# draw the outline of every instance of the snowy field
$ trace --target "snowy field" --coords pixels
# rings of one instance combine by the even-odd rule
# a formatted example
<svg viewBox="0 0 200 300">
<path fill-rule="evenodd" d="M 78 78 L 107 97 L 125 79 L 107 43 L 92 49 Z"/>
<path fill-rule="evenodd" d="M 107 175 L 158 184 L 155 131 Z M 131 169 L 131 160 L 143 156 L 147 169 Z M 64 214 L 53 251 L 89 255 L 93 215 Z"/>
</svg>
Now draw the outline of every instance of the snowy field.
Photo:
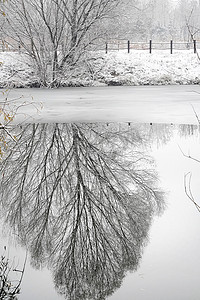
<svg viewBox="0 0 200 300">
<path fill-rule="evenodd" d="M 61 82 L 62 86 L 91 86 L 114 85 L 158 85 L 181 84 L 200 84 L 200 62 L 192 50 L 183 50 L 175 51 L 171 55 L 168 50 L 153 50 L 153 54 L 149 54 L 147 50 L 131 50 L 130 54 L 125 51 L 114 51 L 107 54 L 104 51 L 100 52 L 90 53 L 90 60 L 85 63 L 81 62 L 77 69 L 72 71 L 63 78 Z M 16 52 L 0 52 L 0 88 L 11 87 L 38 87 L 39 81 L 37 75 L 33 69 L 25 63 L 27 58 L 24 54 L 20 54 Z"/>
</svg>

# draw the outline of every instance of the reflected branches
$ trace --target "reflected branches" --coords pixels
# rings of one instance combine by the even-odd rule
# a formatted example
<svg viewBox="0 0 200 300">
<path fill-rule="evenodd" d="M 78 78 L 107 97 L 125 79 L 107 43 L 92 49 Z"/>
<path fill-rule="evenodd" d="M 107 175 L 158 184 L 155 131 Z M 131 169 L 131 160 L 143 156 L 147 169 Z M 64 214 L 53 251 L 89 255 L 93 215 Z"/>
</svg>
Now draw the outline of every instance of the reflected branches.
<svg viewBox="0 0 200 300">
<path fill-rule="evenodd" d="M 119 286 L 127 270 L 133 270 L 137 269 L 143 246 L 145 245 L 148 231 L 153 215 L 161 212 L 164 206 L 162 194 L 156 186 L 156 176 L 155 171 L 151 169 L 152 161 L 139 148 L 143 140 L 135 128 L 119 130 L 113 126 L 108 126 L 93 124 L 32 124 L 23 127 L 16 143 L 9 147 L 10 151 L 1 165 L 1 204 L 6 220 L 18 234 L 20 238 L 20 242 L 28 248 L 31 254 L 33 264 L 38 267 L 48 265 L 53 271 L 55 284 L 58 291 L 70 299 L 103 299 L 114 291 Z"/>
<path fill-rule="evenodd" d="M 4 246 L 4 252 L 0 257 L 0 299 L 3 300 L 17 300 L 19 295 L 21 291 L 21 285 L 25 270 L 27 255 L 24 261 L 23 267 L 19 269 L 20 268 L 13 268 L 13 262 L 10 262 L 10 259 L 7 257 L 6 252 L 6 246 Z"/>
</svg>

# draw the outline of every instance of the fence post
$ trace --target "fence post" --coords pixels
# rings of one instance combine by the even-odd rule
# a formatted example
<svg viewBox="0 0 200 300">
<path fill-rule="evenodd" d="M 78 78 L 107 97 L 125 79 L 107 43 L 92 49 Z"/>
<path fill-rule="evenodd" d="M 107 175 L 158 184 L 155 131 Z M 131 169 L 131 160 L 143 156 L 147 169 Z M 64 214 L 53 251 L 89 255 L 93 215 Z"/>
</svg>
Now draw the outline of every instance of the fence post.
<svg viewBox="0 0 200 300">
<path fill-rule="evenodd" d="M 18 53 L 21 54 L 21 45 L 19 43 L 18 48 Z"/>
<path fill-rule="evenodd" d="M 196 44 L 196 40 L 193 40 L 194 44 L 194 53 L 198 52 L 197 51 Z"/>
<path fill-rule="evenodd" d="M 106 55 L 108 52 L 108 43 L 106 41 L 106 45 L 105 49 Z"/>
<path fill-rule="evenodd" d="M 128 39 L 128 53 L 130 53 L 130 41 Z"/>
<path fill-rule="evenodd" d="M 150 40 L 149 43 L 149 52 L 151 55 L 152 51 L 152 40 Z"/>
<path fill-rule="evenodd" d="M 170 44 L 170 53 L 173 54 L 173 41 L 171 39 Z"/>
</svg>

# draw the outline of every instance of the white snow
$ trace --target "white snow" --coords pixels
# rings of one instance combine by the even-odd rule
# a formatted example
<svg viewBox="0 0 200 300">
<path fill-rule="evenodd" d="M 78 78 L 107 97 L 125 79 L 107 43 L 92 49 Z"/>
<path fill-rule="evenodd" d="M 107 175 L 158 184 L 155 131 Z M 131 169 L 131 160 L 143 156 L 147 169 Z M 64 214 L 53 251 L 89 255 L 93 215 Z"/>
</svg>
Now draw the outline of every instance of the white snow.
<svg viewBox="0 0 200 300">
<path fill-rule="evenodd" d="M 113 51 L 106 54 L 103 52 L 90 52 L 90 60 L 85 64 L 82 63 L 68 76 L 61 82 L 63 86 L 90 86 L 113 85 L 157 85 L 180 84 L 199 84 L 200 80 L 200 62 L 196 54 L 194 54 L 192 50 L 177 50 L 171 55 L 168 50 L 153 50 L 152 55 L 146 50 L 132 50 L 129 55 L 126 50 L 117 51 Z M 0 52 L 0 87 L 30 87 L 37 86 L 39 80 L 34 70 L 26 64 L 27 58 L 26 54 L 20 54 L 16 52 Z"/>
</svg>

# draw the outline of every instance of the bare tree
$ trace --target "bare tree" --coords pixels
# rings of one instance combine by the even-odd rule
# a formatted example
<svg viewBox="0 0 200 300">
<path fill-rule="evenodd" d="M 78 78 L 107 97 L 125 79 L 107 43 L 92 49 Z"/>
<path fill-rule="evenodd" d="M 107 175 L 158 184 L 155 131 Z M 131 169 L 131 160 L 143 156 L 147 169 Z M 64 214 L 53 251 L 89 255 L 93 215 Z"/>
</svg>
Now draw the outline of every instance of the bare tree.
<svg viewBox="0 0 200 300">
<path fill-rule="evenodd" d="M 148 165 L 151 160 L 139 150 L 138 146 L 143 141 L 136 130 L 124 131 L 120 132 L 114 128 L 110 130 L 105 125 L 85 124 L 36 124 L 24 126 L 22 135 L 13 146 L 9 145 L 10 151 L 1 164 L 1 192 L 0 197 L 3 214 L 8 222 L 17 232 L 20 237 L 20 241 L 29 249 L 32 257 L 32 263 L 36 266 L 48 265 L 52 269 L 57 290 L 71 300 L 80 299 L 103 299 L 114 291 L 120 284 L 127 270 L 133 270 L 137 269 L 142 250 L 147 240 L 148 231 L 153 215 L 161 212 L 164 206 L 162 194 L 156 186 L 156 174 Z"/>
<path fill-rule="evenodd" d="M 90 32 L 98 22 L 100 20 L 109 15 L 110 12 L 118 0 L 41 0 L 11 0 L 5 3 L 7 25 L 5 34 L 26 50 L 26 52 L 34 62 L 41 80 L 41 84 L 46 85 L 58 85 L 62 77 L 68 73 L 70 68 L 76 64 L 84 55 L 87 48 L 96 36 Z"/>
</svg>

